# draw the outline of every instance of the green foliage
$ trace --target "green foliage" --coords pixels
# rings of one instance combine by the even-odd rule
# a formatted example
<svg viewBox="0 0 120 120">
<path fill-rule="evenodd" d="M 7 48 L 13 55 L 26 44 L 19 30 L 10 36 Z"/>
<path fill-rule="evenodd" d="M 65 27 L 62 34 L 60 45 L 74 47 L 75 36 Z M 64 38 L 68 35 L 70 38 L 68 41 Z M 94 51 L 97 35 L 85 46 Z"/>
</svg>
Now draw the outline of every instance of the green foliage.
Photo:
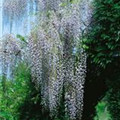
<svg viewBox="0 0 120 120">
<path fill-rule="evenodd" d="M 26 97 L 27 94 L 29 90 L 29 87 L 27 85 L 29 81 L 30 77 L 30 73 L 29 70 L 25 64 L 21 63 L 17 68 L 15 72 L 15 79 L 13 80 L 7 80 L 7 78 L 4 85 L 3 82 L 3 77 L 1 77 L 0 82 L 0 92 L 1 90 L 0 95 L 1 99 L 0 100 L 0 108 L 1 106 L 0 113 L 0 117 L 3 119 L 12 120 L 16 120 L 19 114 L 17 111 L 18 108 L 22 103 Z M 3 88 L 6 88 L 4 91 Z"/>
<path fill-rule="evenodd" d="M 58 115 L 52 118 L 50 116 L 49 110 L 45 109 L 43 105 L 42 107 L 41 100 L 41 94 L 40 90 L 37 90 L 34 83 L 31 80 L 30 70 L 29 70 L 28 66 L 24 63 L 20 63 L 15 70 L 14 75 L 14 79 L 12 80 L 5 79 L 4 77 L 1 77 L 0 82 L 0 119 L 2 120 L 6 119 L 7 120 L 68 120 L 68 119 L 65 113 L 64 98 L 64 93 L 63 93 L 61 101 L 61 105 L 58 107 L 59 111 Z"/>
<path fill-rule="evenodd" d="M 110 110 L 112 120 L 120 120 L 120 90 L 117 90 L 111 89 L 108 94 L 108 102 L 109 102 L 108 106 L 109 112 Z"/>
<path fill-rule="evenodd" d="M 18 33 L 16 37 L 20 39 L 22 42 L 27 43 L 26 39 L 24 39 L 26 38 L 21 35 L 19 34 Z"/>
<path fill-rule="evenodd" d="M 119 115 L 120 107 L 120 91 L 117 91 L 111 90 L 108 95 L 108 100 L 109 102 L 108 107 L 111 114 L 112 120 L 119 120 L 120 118 L 120 113 Z"/>
<path fill-rule="evenodd" d="M 104 67 L 109 63 L 111 63 L 114 59 L 115 57 L 120 56 L 120 1 L 118 0 L 98 0 L 94 2 L 94 8 L 95 8 L 93 16 L 93 20 L 91 24 L 90 33 L 89 31 L 88 39 L 84 40 L 83 42 L 88 46 L 87 49 L 88 52 L 90 57 L 93 59 L 93 62 L 103 67 Z"/>
<path fill-rule="evenodd" d="M 87 51 L 88 55 L 88 66 L 92 66 L 89 71 L 88 69 L 87 76 L 89 73 L 88 80 L 92 80 L 93 85 L 95 82 L 93 81 L 100 81 L 104 80 L 106 83 L 106 79 L 108 81 L 105 89 L 110 91 L 107 94 L 107 104 L 109 113 L 112 120 L 119 120 L 120 118 L 120 101 L 120 94 L 119 90 L 120 86 L 119 74 L 120 68 L 119 64 L 120 58 L 120 0 L 95 0 L 93 4 L 95 9 L 93 15 L 90 28 L 89 31 L 88 37 L 85 36 L 83 40 L 83 48 Z M 103 112 L 104 105 L 100 102 L 97 107 L 97 115 L 98 117 L 94 119 L 100 120 L 98 119 L 103 116 L 107 116 L 108 115 Z M 103 90 L 101 88 L 100 92 L 96 86 L 97 91 L 97 95 L 96 96 Z M 105 93 L 105 91 L 98 100 L 96 99 L 98 101 L 102 98 Z M 100 119 L 104 120 L 108 119 L 104 117 Z M 99 83 L 100 82 L 96 82 L 96 84 Z M 105 68 L 104 70 L 101 68 Z"/>
<path fill-rule="evenodd" d="M 102 100 L 101 100 L 96 107 L 96 117 L 95 115 L 94 120 L 110 120 L 110 115 L 107 109 L 107 105 L 106 101 Z"/>
<path fill-rule="evenodd" d="M 120 120 L 120 73 L 119 75 L 120 71 L 120 67 L 119 63 L 120 59 L 116 59 L 118 60 L 116 61 L 115 62 L 111 67 L 111 69 L 109 69 L 110 73 L 108 77 L 107 85 L 108 85 L 109 90 L 107 94 L 108 108 L 109 111 L 111 115 L 112 120 Z"/>
<path fill-rule="evenodd" d="M 42 106 L 41 102 L 41 98 L 40 91 L 39 91 L 35 89 L 35 85 L 32 83 L 33 84 L 29 83 L 32 84 L 29 86 L 31 86 L 29 90 L 29 94 L 26 97 L 25 101 L 21 105 L 18 110 L 20 112 L 19 119 L 20 120 L 68 120 L 66 113 L 65 115 L 64 99 L 64 90 L 63 92 L 61 101 L 61 105 L 58 107 L 59 111 L 58 115 L 57 115 L 53 117 L 50 116 L 49 110 L 44 108 L 44 106 Z"/>
</svg>

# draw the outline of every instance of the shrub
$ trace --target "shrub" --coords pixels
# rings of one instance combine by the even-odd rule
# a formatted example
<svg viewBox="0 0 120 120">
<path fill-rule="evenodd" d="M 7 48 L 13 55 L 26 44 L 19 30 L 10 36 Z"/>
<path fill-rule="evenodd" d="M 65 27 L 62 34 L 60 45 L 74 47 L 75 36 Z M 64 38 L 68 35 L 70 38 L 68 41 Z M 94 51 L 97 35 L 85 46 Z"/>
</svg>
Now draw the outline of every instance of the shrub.
<svg viewBox="0 0 120 120">
<path fill-rule="evenodd" d="M 95 10 L 94 9 L 93 19 L 91 23 L 90 31 L 87 39 L 84 40 L 85 44 L 88 46 L 87 49 L 88 52 L 90 57 L 92 58 L 93 62 L 103 67 L 106 67 L 107 64 L 112 62 L 116 56 L 117 57 L 120 56 L 120 1 L 118 0 L 98 0 L 94 2 L 94 6 Z"/>
</svg>

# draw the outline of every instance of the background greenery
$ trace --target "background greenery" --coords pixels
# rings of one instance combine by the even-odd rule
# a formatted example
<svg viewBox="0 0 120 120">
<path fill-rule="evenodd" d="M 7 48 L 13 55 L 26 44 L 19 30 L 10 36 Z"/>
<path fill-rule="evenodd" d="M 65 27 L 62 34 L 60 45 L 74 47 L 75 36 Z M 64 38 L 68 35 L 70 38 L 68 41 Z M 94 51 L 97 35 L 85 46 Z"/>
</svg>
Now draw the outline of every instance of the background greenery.
<svg viewBox="0 0 120 120">
<path fill-rule="evenodd" d="M 26 98 L 27 94 L 29 94 L 29 92 L 30 88 L 29 90 L 30 85 L 29 87 L 30 74 L 29 70 L 25 64 L 21 63 L 20 66 L 19 64 L 15 71 L 15 79 L 10 80 L 4 79 L 3 80 L 4 76 L 2 78 L 1 76 L 0 83 L 0 92 L 1 90 L 0 95 L 0 115 L 1 119 L 13 120 L 17 118 L 19 116 L 19 112 L 17 110 L 22 103 L 23 103 Z"/>
<path fill-rule="evenodd" d="M 10 80 L 6 79 L 2 79 L 5 77 L 1 77 L 0 82 L 0 120 L 68 120 L 67 115 L 65 115 L 64 99 L 64 95 L 63 93 L 61 100 L 61 104 L 59 108 L 58 106 L 59 111 L 58 115 L 54 116 L 55 117 L 50 117 L 49 110 L 44 109 L 44 108 L 41 104 L 41 99 L 40 90 L 37 90 L 34 83 L 31 81 L 31 77 L 29 68 L 28 68 L 27 64 L 26 64 L 22 62 L 16 68 L 14 72 L 14 79 Z"/>
<path fill-rule="evenodd" d="M 85 36 L 83 40 L 83 43 L 88 54 L 88 59 L 87 66 L 88 66 L 87 70 L 87 74 L 85 90 L 85 98 L 84 103 L 85 101 L 85 106 L 83 120 L 91 120 L 95 116 L 95 112 L 99 117 L 98 120 L 102 118 L 101 110 L 100 106 L 102 106 L 102 110 L 105 107 L 101 105 L 105 103 L 100 101 L 106 96 L 107 106 L 110 116 L 112 120 L 120 120 L 119 112 L 120 110 L 119 102 L 120 100 L 120 82 L 119 84 L 120 78 L 119 79 L 120 73 L 120 67 L 119 63 L 120 59 L 120 1 L 118 0 L 95 0 L 93 4 L 95 9 L 93 14 L 93 18 L 91 22 L 91 26 L 89 28 L 89 33 L 87 37 Z M 96 104 L 97 106 L 96 111 L 95 108 Z M 92 95 L 92 97 L 91 98 L 88 96 Z M 106 119 L 110 119 L 108 118 L 104 118 L 103 120 Z M 107 113 L 105 116 L 108 117 Z"/>
</svg>

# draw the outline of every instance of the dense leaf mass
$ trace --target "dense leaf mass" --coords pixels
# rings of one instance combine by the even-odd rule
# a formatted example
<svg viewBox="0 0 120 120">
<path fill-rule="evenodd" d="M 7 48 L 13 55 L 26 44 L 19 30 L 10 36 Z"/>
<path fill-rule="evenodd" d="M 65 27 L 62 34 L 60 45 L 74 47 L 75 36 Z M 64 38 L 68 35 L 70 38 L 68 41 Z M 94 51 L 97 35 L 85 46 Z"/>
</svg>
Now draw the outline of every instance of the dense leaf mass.
<svg viewBox="0 0 120 120">
<path fill-rule="evenodd" d="M 118 120 L 120 119 L 119 114 L 119 92 L 119 76 L 120 66 L 119 68 L 120 54 L 120 1 L 118 0 L 97 0 L 93 2 L 94 8 L 93 15 L 89 31 L 89 33 L 87 39 L 85 35 L 84 39 L 85 38 L 83 42 L 85 48 L 88 54 L 87 73 L 87 77 L 85 91 L 85 107 L 83 119 L 92 119 L 92 117 L 94 109 L 93 105 L 96 106 L 97 102 L 105 95 L 107 96 L 108 106 L 108 110 L 110 113 L 113 120 Z M 107 93 L 104 92 L 108 90 L 111 90 Z M 90 99 L 89 94 L 93 95 Z M 97 89 L 97 92 L 94 90 Z M 88 101 L 89 98 L 89 103 Z"/>
<path fill-rule="evenodd" d="M 88 52 L 90 53 L 90 57 L 94 60 L 92 61 L 104 67 L 107 65 L 105 64 L 111 63 L 114 59 L 116 57 L 120 56 L 120 1 L 118 0 L 98 0 L 94 2 L 95 10 L 94 9 L 93 21 L 91 21 L 90 34 L 87 40 L 85 40 L 85 42 L 88 46 Z"/>
</svg>

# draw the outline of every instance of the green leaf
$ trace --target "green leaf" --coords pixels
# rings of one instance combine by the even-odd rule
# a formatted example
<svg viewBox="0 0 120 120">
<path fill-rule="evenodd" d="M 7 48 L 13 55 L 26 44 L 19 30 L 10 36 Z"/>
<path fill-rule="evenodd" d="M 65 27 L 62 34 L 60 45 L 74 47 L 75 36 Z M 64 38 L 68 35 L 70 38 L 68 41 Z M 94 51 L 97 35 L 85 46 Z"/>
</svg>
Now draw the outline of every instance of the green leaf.
<svg viewBox="0 0 120 120">
<path fill-rule="evenodd" d="M 17 38 L 18 38 L 22 41 L 26 43 L 27 43 L 27 42 L 24 37 L 18 34 L 17 33 Z"/>
</svg>

